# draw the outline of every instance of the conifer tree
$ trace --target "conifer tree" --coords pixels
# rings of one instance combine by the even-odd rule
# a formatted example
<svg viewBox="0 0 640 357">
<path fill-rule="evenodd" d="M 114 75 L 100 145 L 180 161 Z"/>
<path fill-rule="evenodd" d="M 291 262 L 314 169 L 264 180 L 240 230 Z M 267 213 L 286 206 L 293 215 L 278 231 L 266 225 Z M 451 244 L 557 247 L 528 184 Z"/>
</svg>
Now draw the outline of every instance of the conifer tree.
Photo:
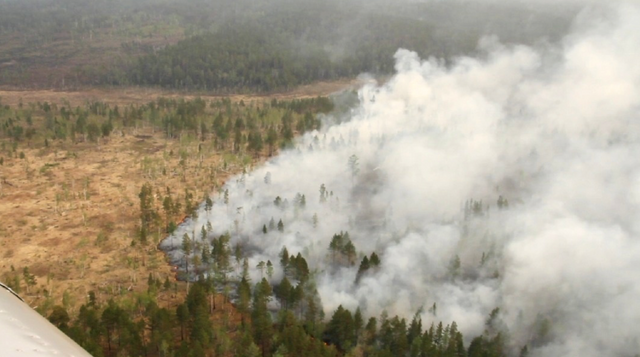
<svg viewBox="0 0 640 357">
<path fill-rule="evenodd" d="M 279 285 L 275 289 L 275 295 L 283 309 L 287 310 L 290 306 L 289 305 L 291 299 L 292 293 L 293 288 L 288 278 L 285 275 Z"/>
<path fill-rule="evenodd" d="M 355 343 L 357 344 L 360 335 L 364 326 L 364 322 L 360 308 L 358 306 L 355 313 L 354 313 Z"/>
<path fill-rule="evenodd" d="M 362 276 L 370 267 L 370 265 L 369 260 L 367 256 L 364 256 L 360 264 L 356 277 L 356 283 L 358 283 Z"/>
<path fill-rule="evenodd" d="M 254 339 L 260 348 L 263 357 L 267 356 L 270 348 L 273 332 L 271 317 L 267 305 L 271 298 L 272 293 L 272 289 L 267 280 L 264 278 L 256 286 L 254 292 L 252 315 L 252 320 Z"/>
<path fill-rule="evenodd" d="M 289 264 L 290 257 L 287 249 L 286 246 L 284 246 L 281 251 L 280 256 L 281 260 L 280 260 L 282 268 L 285 269 L 286 269 Z"/>
<path fill-rule="evenodd" d="M 269 259 L 266 264 L 266 270 L 268 278 L 271 279 L 274 273 L 274 270 L 273 265 Z"/>
<path fill-rule="evenodd" d="M 328 324 L 325 333 L 325 338 L 333 344 L 337 346 L 339 350 L 344 352 L 348 351 L 355 346 L 355 324 L 351 313 L 340 305 L 336 310 Z"/>
<path fill-rule="evenodd" d="M 380 260 L 378 256 L 374 251 L 371 255 L 369 260 L 371 268 L 372 267 L 378 267 L 380 264 Z"/>
</svg>

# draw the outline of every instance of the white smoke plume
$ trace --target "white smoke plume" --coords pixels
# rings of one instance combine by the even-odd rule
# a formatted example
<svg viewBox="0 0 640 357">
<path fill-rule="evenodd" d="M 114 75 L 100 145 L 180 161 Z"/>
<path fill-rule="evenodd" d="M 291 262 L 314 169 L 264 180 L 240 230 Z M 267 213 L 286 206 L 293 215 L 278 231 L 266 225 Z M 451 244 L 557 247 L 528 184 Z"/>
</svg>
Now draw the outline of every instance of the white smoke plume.
<svg viewBox="0 0 640 357">
<path fill-rule="evenodd" d="M 353 311 L 359 305 L 365 315 L 378 316 L 382 310 L 409 318 L 421 310 L 423 323 L 456 321 L 467 340 L 483 332 L 488 314 L 497 306 L 502 328 L 507 331 L 514 351 L 529 343 L 532 356 L 631 356 L 640 353 L 637 328 L 640 321 L 640 64 L 640 8 L 628 4 L 600 15 L 581 14 L 573 32 L 559 46 L 536 49 L 522 46 L 504 47 L 492 38 L 482 42 L 482 58 L 459 58 L 449 67 L 435 59 L 423 60 L 405 49 L 396 52 L 397 74 L 383 85 L 369 84 L 359 91 L 360 104 L 348 120 L 305 135 L 297 141 L 297 149 L 287 151 L 253 171 L 228 181 L 229 204 L 216 194 L 212 212 L 201 211 L 197 220 L 180 227 L 163 245 L 179 244 L 183 233 L 197 232 L 210 220 L 214 236 L 230 231 L 233 243 L 242 242 L 251 267 L 270 259 L 277 269 L 271 281 L 276 285 L 282 277 L 278 254 L 285 245 L 292 254 L 302 253 L 313 271 L 325 312 L 330 313 L 340 304 Z M 355 266 L 333 267 L 328 249 L 333 234 L 346 230 L 360 255 Z M 360 258 L 375 252 L 381 257 L 381 267 L 354 283 Z M 284 222 L 284 232 L 261 230 L 272 219 Z M 297 193 L 306 197 L 306 207 L 297 209 L 294 203 Z M 321 202 L 319 189 L 324 184 L 329 193 L 326 202 Z M 284 208 L 273 205 L 277 195 L 289 204 Z M 508 208 L 498 209 L 498 197 L 508 200 Z M 252 280 L 260 279 L 260 271 L 252 269 Z M 348 165 L 354 154 L 358 165 Z M 428 310 L 436 302 L 436 313 Z"/>
</svg>

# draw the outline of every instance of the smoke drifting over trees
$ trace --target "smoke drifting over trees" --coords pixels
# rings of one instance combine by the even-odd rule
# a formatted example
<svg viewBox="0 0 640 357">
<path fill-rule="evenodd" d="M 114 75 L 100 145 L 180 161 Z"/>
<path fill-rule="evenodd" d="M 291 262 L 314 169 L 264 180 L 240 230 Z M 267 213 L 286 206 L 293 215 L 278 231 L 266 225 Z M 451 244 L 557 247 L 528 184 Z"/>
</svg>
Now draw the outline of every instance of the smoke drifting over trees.
<svg viewBox="0 0 640 357">
<path fill-rule="evenodd" d="M 354 311 L 359 306 L 364 316 L 377 316 L 382 311 L 409 317 L 419 312 L 425 325 L 435 321 L 455 321 L 468 339 L 489 328 L 506 333 L 513 353 L 528 343 L 530 356 L 624 356 L 638 354 L 637 323 L 640 318 L 639 292 L 640 228 L 636 215 L 640 208 L 640 46 L 640 10 L 627 4 L 600 15 L 584 12 L 576 19 L 575 30 L 556 47 L 504 46 L 494 39 L 484 39 L 479 58 L 460 57 L 447 66 L 435 59 L 420 59 L 415 53 L 401 49 L 396 54 L 396 73 L 385 85 L 369 84 L 358 92 L 360 103 L 344 121 L 326 117 L 323 131 L 306 134 L 297 141 L 296 148 L 286 151 L 256 170 L 230 180 L 209 211 L 202 208 L 196 220 L 187 222 L 162 243 L 176 262 L 185 261 L 180 249 L 185 232 L 201 244 L 228 232 L 231 245 L 240 245 L 252 268 L 263 262 L 280 262 L 283 246 L 293 258 L 299 253 L 305 258 L 326 314 L 341 306 Z M 285 275 L 282 264 L 273 264 L 274 270 L 268 278 L 277 285 Z M 251 268 L 252 281 L 261 281 L 262 271 Z M 368 263 L 373 252 L 380 259 L 377 267 Z M 203 240 L 199 232 L 210 222 L 211 229 Z M 366 255 L 367 269 L 358 266 Z"/>
</svg>

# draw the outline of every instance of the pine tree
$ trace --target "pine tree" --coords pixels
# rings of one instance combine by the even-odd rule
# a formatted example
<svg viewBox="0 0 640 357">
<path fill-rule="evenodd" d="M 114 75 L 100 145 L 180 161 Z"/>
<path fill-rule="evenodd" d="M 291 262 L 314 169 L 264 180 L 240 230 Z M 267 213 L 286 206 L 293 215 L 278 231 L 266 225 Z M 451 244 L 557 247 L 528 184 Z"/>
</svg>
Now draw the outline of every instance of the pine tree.
<svg viewBox="0 0 640 357">
<path fill-rule="evenodd" d="M 237 341 L 235 345 L 235 351 L 234 356 L 241 357 L 257 357 L 261 356 L 261 352 L 259 347 L 255 344 L 251 335 L 247 329 L 241 332 L 240 338 Z"/>
<path fill-rule="evenodd" d="M 211 198 L 208 196 L 207 195 L 205 202 L 205 210 L 206 212 L 210 212 L 213 206 L 213 202 Z"/>
<path fill-rule="evenodd" d="M 396 316 L 390 320 L 391 322 L 392 337 L 391 342 L 390 349 L 394 356 L 403 356 L 407 352 L 409 347 L 407 339 L 407 332 L 406 323 L 405 319 L 400 319 Z"/>
<path fill-rule="evenodd" d="M 362 276 L 370 267 L 370 265 L 369 260 L 367 256 L 364 256 L 361 262 L 357 273 L 355 282 L 358 283 Z"/>
<path fill-rule="evenodd" d="M 52 309 L 52 311 L 47 319 L 54 325 L 64 332 L 68 329 L 68 324 L 71 320 L 67 311 L 64 307 L 57 305 Z"/>
<path fill-rule="evenodd" d="M 210 254 L 209 244 L 203 244 L 201 256 L 201 260 L 203 264 L 207 265 L 209 264 Z"/>
<path fill-rule="evenodd" d="M 349 239 L 344 246 L 341 251 L 344 256 L 346 257 L 347 262 L 349 265 L 353 265 L 355 263 L 356 251 L 355 247 Z"/>
<path fill-rule="evenodd" d="M 280 283 L 275 289 L 275 293 L 276 297 L 279 301 L 282 308 L 286 310 L 290 307 L 289 305 L 291 300 L 292 292 L 293 288 L 288 278 L 285 276 Z"/>
<path fill-rule="evenodd" d="M 157 214 L 154 208 L 153 189 L 150 183 L 145 183 L 142 187 L 140 192 L 138 196 L 140 200 L 140 219 L 141 229 L 148 231 L 151 225 L 155 220 Z"/>
<path fill-rule="evenodd" d="M 188 321 L 189 316 L 189 312 L 186 303 L 184 303 L 177 306 L 176 311 L 176 317 L 178 322 L 180 326 L 181 336 L 181 341 L 184 341 L 185 337 L 185 331 Z"/>
<path fill-rule="evenodd" d="M 351 349 L 351 347 L 355 346 L 355 324 L 351 313 L 340 305 L 336 310 L 328 324 L 325 333 L 326 339 L 337 346 L 339 350 L 345 352 Z"/>
<path fill-rule="evenodd" d="M 183 254 L 184 254 L 185 267 L 187 275 L 188 277 L 189 271 L 189 260 L 188 260 L 191 253 L 192 246 L 192 242 L 188 234 L 186 232 L 183 236 L 182 245 Z"/>
<path fill-rule="evenodd" d="M 459 277 L 461 272 L 461 263 L 460 259 L 458 255 L 455 255 L 450 262 L 449 267 L 449 273 L 451 277 L 455 279 Z"/>
<path fill-rule="evenodd" d="M 330 243 L 329 248 L 332 257 L 332 261 L 335 265 L 338 253 L 341 251 L 342 247 L 342 233 L 340 234 L 334 234 Z"/>
<path fill-rule="evenodd" d="M 207 236 L 207 232 L 204 224 L 201 228 L 201 232 L 200 232 L 201 237 L 201 241 L 204 242 Z"/>
<path fill-rule="evenodd" d="M 262 278 L 264 275 L 265 266 L 265 262 L 263 261 L 261 261 L 257 264 L 256 269 L 257 267 L 260 272 Z"/>
<path fill-rule="evenodd" d="M 378 267 L 380 264 L 380 260 L 378 256 L 374 251 L 371 255 L 369 260 L 371 268 L 372 267 Z"/>
<path fill-rule="evenodd" d="M 250 298 L 251 300 L 251 291 L 250 284 L 248 278 L 243 276 L 237 286 L 237 293 L 238 297 L 237 306 L 238 310 L 243 314 L 248 313 Z M 242 317 L 244 322 L 244 315 L 243 317 Z"/>
<path fill-rule="evenodd" d="M 269 259 L 266 264 L 266 269 L 268 278 L 271 279 L 274 273 L 274 270 L 273 265 Z"/>
<path fill-rule="evenodd" d="M 370 317 L 365 327 L 364 336 L 364 341 L 366 345 L 372 345 L 375 341 L 377 338 L 377 319 L 374 317 Z"/>
<path fill-rule="evenodd" d="M 362 331 L 363 325 L 364 327 L 364 322 L 360 308 L 358 307 L 354 315 L 354 319 L 355 337 L 355 344 L 359 343 L 358 342 L 359 337 Z"/>
<path fill-rule="evenodd" d="M 257 284 L 254 291 L 252 318 L 254 338 L 258 346 L 260 347 L 263 357 L 267 356 L 267 354 L 270 348 L 273 332 L 271 318 L 267 305 L 271 298 L 272 293 L 272 289 L 267 280 L 264 278 Z"/>
<path fill-rule="evenodd" d="M 287 249 L 286 246 L 283 246 L 280 256 L 281 260 L 280 260 L 282 268 L 285 269 L 286 269 L 289 264 L 290 257 Z"/>
<path fill-rule="evenodd" d="M 419 337 L 422 333 L 422 322 L 420 316 L 421 311 L 419 310 L 414 316 L 410 324 L 407 334 L 407 340 L 410 345 L 411 345 L 414 339 Z"/>
</svg>

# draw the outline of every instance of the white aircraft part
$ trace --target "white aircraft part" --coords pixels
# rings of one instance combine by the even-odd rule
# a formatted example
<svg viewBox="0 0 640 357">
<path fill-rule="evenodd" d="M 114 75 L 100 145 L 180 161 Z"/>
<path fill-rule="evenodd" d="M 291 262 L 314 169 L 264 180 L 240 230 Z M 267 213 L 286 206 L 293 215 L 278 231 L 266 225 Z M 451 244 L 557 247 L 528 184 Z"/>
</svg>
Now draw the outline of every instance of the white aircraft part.
<svg viewBox="0 0 640 357">
<path fill-rule="evenodd" d="M 16 357 L 29 356 L 40 357 L 45 356 L 68 357 L 91 357 L 88 353 L 47 320 L 30 307 L 16 294 L 3 284 L 0 284 L 0 355 Z"/>
</svg>

